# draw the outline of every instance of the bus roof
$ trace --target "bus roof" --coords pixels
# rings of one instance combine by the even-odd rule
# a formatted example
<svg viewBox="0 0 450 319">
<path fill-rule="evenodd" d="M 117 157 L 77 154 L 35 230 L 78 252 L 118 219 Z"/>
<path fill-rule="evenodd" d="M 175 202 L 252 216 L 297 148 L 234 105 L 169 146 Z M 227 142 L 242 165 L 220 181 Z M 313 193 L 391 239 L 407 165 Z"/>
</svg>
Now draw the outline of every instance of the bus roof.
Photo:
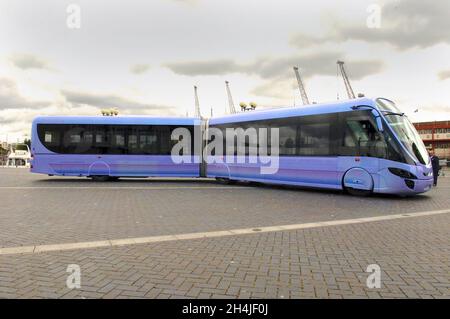
<svg viewBox="0 0 450 319">
<path fill-rule="evenodd" d="M 288 107 L 250 111 L 234 114 L 224 116 L 210 119 L 209 124 L 212 125 L 240 122 L 262 120 L 276 118 L 284 118 L 298 116 L 314 115 L 341 112 L 352 111 L 351 107 L 357 105 L 366 105 L 375 106 L 374 99 L 366 98 L 356 98 L 358 99 L 345 100 L 304 106 Z"/>
<path fill-rule="evenodd" d="M 197 118 L 179 117 L 169 117 L 135 116 L 39 116 L 34 119 L 33 124 L 92 124 L 115 125 L 199 125 L 201 120 Z"/>
<path fill-rule="evenodd" d="M 375 99 L 367 98 L 356 98 L 358 99 L 345 100 L 302 106 L 267 109 L 244 112 L 209 119 L 210 125 L 261 120 L 276 118 L 284 118 L 298 116 L 314 115 L 341 112 L 352 111 L 351 107 L 357 105 L 365 105 L 376 106 Z M 33 124 L 92 124 L 115 125 L 200 125 L 202 119 L 190 117 L 168 117 L 146 116 L 39 116 L 34 119 Z"/>
</svg>

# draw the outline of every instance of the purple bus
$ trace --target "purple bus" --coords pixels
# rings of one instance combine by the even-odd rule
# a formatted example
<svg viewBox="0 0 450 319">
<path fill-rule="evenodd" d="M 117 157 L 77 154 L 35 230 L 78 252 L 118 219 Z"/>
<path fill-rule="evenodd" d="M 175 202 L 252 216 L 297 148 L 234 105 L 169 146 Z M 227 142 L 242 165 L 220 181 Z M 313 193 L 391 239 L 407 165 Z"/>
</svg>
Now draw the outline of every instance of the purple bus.
<svg viewBox="0 0 450 319">
<path fill-rule="evenodd" d="M 173 176 L 180 177 L 208 177 L 230 182 L 246 181 L 343 190 L 356 195 L 379 193 L 410 195 L 426 192 L 431 188 L 433 180 L 431 164 L 427 151 L 416 130 L 404 114 L 400 112 L 392 101 L 382 98 L 360 98 L 351 100 L 305 106 L 245 112 L 207 120 L 194 118 L 112 117 L 38 117 L 33 121 L 32 134 L 32 172 L 59 176 L 86 176 L 98 180 L 113 180 L 122 177 Z M 189 130 L 192 145 L 185 155 L 189 160 L 182 163 L 174 162 L 170 151 L 177 141 L 172 138 L 173 131 L 180 127 Z M 236 136 L 230 141 L 223 140 L 222 152 L 208 150 L 216 137 L 210 132 L 222 132 L 223 137 L 227 136 L 227 130 L 244 132 L 245 153 L 237 153 Z M 259 132 L 266 128 L 267 152 L 261 152 L 260 138 L 256 140 L 245 135 L 253 129 Z M 277 153 L 271 153 L 272 130 L 277 129 Z M 277 165 L 270 173 L 262 173 L 262 168 L 275 160 Z M 258 159 L 252 161 L 255 148 Z M 200 150 L 194 145 L 200 145 Z"/>
</svg>

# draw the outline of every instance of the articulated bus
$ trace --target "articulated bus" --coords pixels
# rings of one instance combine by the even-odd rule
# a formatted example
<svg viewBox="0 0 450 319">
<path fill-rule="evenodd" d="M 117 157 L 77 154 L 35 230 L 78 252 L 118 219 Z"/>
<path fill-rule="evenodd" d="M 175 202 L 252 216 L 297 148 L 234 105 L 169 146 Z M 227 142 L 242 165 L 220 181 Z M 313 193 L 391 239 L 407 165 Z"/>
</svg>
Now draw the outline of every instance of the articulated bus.
<svg viewBox="0 0 450 319">
<path fill-rule="evenodd" d="M 207 120 L 191 118 L 111 117 L 39 117 L 34 120 L 32 132 L 32 172 L 53 175 L 91 177 L 98 180 L 105 180 L 128 176 L 137 177 L 160 176 L 195 177 L 210 177 L 231 182 L 246 181 L 343 190 L 356 195 L 379 193 L 410 195 L 426 192 L 431 188 L 433 180 L 431 163 L 426 149 L 414 127 L 392 101 L 382 98 L 359 98 L 350 100 L 306 106 L 244 112 Z M 245 152 L 236 153 L 236 135 L 231 142 L 223 141 L 223 147 L 210 152 L 208 149 L 217 136 L 212 136 L 211 132 L 221 132 L 224 138 L 230 129 L 248 133 L 250 128 L 260 132 L 262 128 L 267 141 L 266 152 L 261 154 L 259 144 L 263 139 L 254 139 L 244 135 Z M 182 163 L 174 162 L 170 154 L 175 142 L 170 135 L 178 126 L 191 131 L 191 146 L 184 156 L 191 160 Z M 276 158 L 276 169 L 268 173 L 262 173 L 262 168 Z M 272 153 L 272 133 L 275 128 L 278 136 L 276 153 Z M 255 148 L 259 160 L 251 162 Z M 195 144 L 201 145 L 201 151 L 196 150 Z M 231 152 L 226 148 L 230 145 L 234 147 Z"/>
</svg>

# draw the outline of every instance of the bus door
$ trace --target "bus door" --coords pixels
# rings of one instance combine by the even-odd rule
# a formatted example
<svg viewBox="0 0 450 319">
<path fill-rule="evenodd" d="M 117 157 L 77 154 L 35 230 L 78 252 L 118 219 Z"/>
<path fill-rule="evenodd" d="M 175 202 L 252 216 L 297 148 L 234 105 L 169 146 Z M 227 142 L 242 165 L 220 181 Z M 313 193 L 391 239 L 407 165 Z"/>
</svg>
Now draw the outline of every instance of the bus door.
<svg viewBox="0 0 450 319">
<path fill-rule="evenodd" d="M 342 175 L 349 174 L 350 170 L 357 168 L 361 169 L 358 174 L 365 174 L 364 171 L 371 175 L 372 183 L 371 188 L 378 183 L 378 173 L 380 169 L 380 158 L 386 158 L 387 154 L 387 148 L 383 133 L 378 131 L 375 121 L 371 115 L 370 111 L 358 111 L 354 112 L 344 113 L 340 114 L 340 121 L 342 137 L 341 146 L 339 152 L 342 156 L 339 163 L 339 170 Z"/>
</svg>

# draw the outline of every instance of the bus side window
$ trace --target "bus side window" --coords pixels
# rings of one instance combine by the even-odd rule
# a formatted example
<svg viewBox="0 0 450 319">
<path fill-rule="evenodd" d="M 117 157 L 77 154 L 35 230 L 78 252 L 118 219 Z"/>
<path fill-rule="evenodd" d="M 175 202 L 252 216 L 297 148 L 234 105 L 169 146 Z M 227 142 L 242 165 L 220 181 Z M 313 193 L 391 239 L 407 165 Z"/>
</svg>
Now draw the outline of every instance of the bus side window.
<svg viewBox="0 0 450 319">
<path fill-rule="evenodd" d="M 52 143 L 52 132 L 48 131 L 45 132 L 45 137 L 44 142 L 47 143 Z"/>
<path fill-rule="evenodd" d="M 296 150 L 297 140 L 296 142 L 297 134 L 297 126 L 293 125 L 289 126 L 283 126 L 279 127 L 279 151 L 280 155 L 296 155 Z"/>
<path fill-rule="evenodd" d="M 135 134 L 129 134 L 128 137 L 128 147 L 129 153 L 135 153 L 138 149 L 138 136 Z"/>
<path fill-rule="evenodd" d="M 107 136 L 108 129 L 107 126 L 99 125 L 95 127 L 95 137 L 93 150 L 95 154 L 106 154 L 108 153 L 109 147 Z"/>
<path fill-rule="evenodd" d="M 345 129 L 343 144 L 344 155 L 361 156 L 375 157 L 382 158 L 386 158 L 387 154 L 387 149 L 384 137 L 374 126 L 369 119 L 361 119 L 347 119 Z"/>
<path fill-rule="evenodd" d="M 140 152 L 141 154 L 150 155 L 155 155 L 159 153 L 158 141 L 158 137 L 155 131 L 152 126 L 149 126 L 144 129 L 140 130 L 139 135 L 139 144 Z"/>
<path fill-rule="evenodd" d="M 312 122 L 310 123 L 301 123 L 299 127 L 300 131 L 299 155 L 314 156 L 326 156 L 331 155 L 330 146 L 330 123 L 322 123 Z"/>
<path fill-rule="evenodd" d="M 125 142 L 125 136 L 126 128 L 119 126 L 113 126 L 111 129 L 111 144 L 108 151 L 109 154 L 126 154 L 127 150 Z"/>
</svg>

